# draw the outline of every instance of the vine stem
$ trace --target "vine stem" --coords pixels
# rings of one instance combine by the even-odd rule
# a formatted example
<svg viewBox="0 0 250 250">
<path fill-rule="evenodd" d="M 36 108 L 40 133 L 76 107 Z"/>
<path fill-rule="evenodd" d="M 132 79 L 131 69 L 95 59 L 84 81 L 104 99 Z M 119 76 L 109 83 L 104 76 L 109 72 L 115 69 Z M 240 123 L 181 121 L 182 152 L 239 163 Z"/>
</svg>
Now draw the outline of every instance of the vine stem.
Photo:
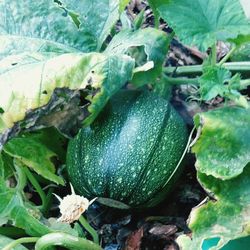
<svg viewBox="0 0 250 250">
<path fill-rule="evenodd" d="M 56 232 L 57 233 L 53 233 L 47 234 L 43 236 L 37 241 L 35 246 L 35 250 L 45 250 L 49 247 L 58 245 L 59 246 L 65 247 L 69 249 L 80 250 L 84 249 L 85 250 L 101 250 L 102 248 L 97 244 L 93 243 L 93 242 L 86 239 L 81 238 L 70 235 L 69 234 Z"/>
<path fill-rule="evenodd" d="M 13 241 L 4 247 L 2 250 L 12 250 L 17 246 L 20 244 L 27 243 L 33 243 L 38 241 L 39 237 L 24 237 Z"/>
<path fill-rule="evenodd" d="M 25 187 L 27 183 L 27 177 L 24 171 L 24 168 L 21 162 L 16 159 L 13 160 L 15 161 L 13 161 L 16 172 L 17 177 L 16 178 L 17 182 L 16 189 L 21 192 L 22 192 Z"/>
<path fill-rule="evenodd" d="M 189 84 L 198 85 L 199 83 L 199 79 L 198 77 L 194 78 L 181 77 L 179 78 L 169 77 L 165 75 L 163 76 L 164 80 L 165 80 L 169 83 L 173 85 Z"/>
<path fill-rule="evenodd" d="M 199 85 L 199 77 L 194 78 L 182 77 L 177 78 L 165 76 L 163 76 L 164 78 L 167 82 L 167 84 L 176 85 L 182 85 L 186 84 L 195 85 Z M 250 79 L 245 79 L 240 81 L 240 89 L 246 89 L 250 84 Z"/>
<path fill-rule="evenodd" d="M 202 72 L 202 65 L 190 65 L 192 66 L 188 66 L 170 67 L 165 67 L 163 68 L 163 72 L 167 74 L 184 75 L 184 74 L 189 75 L 200 75 Z M 234 71 L 241 72 L 249 72 L 250 68 L 250 61 L 246 61 L 248 62 L 230 62 L 220 65 L 231 71 L 236 72 Z"/>
<path fill-rule="evenodd" d="M 46 197 L 45 202 L 42 207 L 42 211 L 44 215 L 47 215 L 49 209 L 51 205 L 51 201 L 52 201 L 51 199 L 53 195 L 54 189 L 55 188 L 49 188 L 49 190 Z"/>
<path fill-rule="evenodd" d="M 42 201 L 42 202 L 41 210 L 45 210 L 43 209 L 45 208 L 47 203 L 46 196 L 45 192 L 42 189 L 39 183 L 27 167 L 24 167 L 24 171 L 28 179 L 33 186 L 36 190 L 40 197 Z"/>
<path fill-rule="evenodd" d="M 222 60 L 217 64 L 220 66 L 221 66 L 225 63 L 227 63 L 225 62 L 229 59 L 236 49 L 236 46 L 233 46 L 230 51 L 226 54 L 226 57 L 225 55 L 223 59 L 222 57 Z"/>
<path fill-rule="evenodd" d="M 87 220 L 82 216 L 80 216 L 79 221 L 81 224 L 86 230 L 87 231 L 89 232 L 93 239 L 94 243 L 99 244 L 99 237 L 96 231 L 93 227 L 91 227 Z"/>
<path fill-rule="evenodd" d="M 212 65 L 216 65 L 217 61 L 217 51 L 216 44 L 215 42 L 211 48 L 211 55 Z"/>
</svg>

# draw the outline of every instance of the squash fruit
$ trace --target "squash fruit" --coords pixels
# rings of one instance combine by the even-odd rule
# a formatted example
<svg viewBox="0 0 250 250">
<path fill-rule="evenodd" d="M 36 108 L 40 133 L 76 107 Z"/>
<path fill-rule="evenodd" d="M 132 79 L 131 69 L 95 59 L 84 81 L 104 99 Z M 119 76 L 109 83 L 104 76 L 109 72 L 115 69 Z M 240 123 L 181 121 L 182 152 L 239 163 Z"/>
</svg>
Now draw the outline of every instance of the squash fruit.
<svg viewBox="0 0 250 250">
<path fill-rule="evenodd" d="M 116 207 L 125 208 L 150 207 L 155 205 L 161 201 L 166 195 L 175 180 L 176 173 L 179 166 L 179 162 L 186 148 L 188 137 L 187 130 L 184 122 L 168 101 L 148 91 L 122 90 L 113 97 L 100 115 L 90 127 L 81 129 L 75 138 L 70 141 L 67 153 L 67 168 L 70 180 L 75 188 L 80 194 L 89 198 L 100 197 L 99 201 L 107 205 Z"/>
</svg>

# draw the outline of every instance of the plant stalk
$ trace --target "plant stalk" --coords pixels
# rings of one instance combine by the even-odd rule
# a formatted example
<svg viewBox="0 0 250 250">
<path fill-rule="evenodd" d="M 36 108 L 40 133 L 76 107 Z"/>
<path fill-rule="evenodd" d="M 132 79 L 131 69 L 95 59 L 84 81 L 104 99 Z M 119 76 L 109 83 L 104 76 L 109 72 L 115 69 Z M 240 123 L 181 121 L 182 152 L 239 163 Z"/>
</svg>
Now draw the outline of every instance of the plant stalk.
<svg viewBox="0 0 250 250">
<path fill-rule="evenodd" d="M 24 167 L 24 171 L 28 179 L 32 185 L 36 190 L 40 197 L 42 202 L 41 210 L 43 211 L 47 203 L 46 196 L 45 192 L 42 189 L 39 183 L 27 167 Z"/>
<path fill-rule="evenodd" d="M 22 192 L 25 187 L 27 183 L 27 177 L 24 171 L 24 167 L 22 163 L 16 159 L 14 159 L 14 165 L 16 172 L 17 176 L 16 178 L 17 182 L 16 189 L 21 192 Z"/>
<path fill-rule="evenodd" d="M 171 67 L 167 67 L 163 68 L 163 72 L 167 74 L 173 74 L 178 76 L 185 75 L 200 75 L 202 72 L 202 65 L 190 65 L 192 66 L 187 66 Z M 224 63 L 222 66 L 229 70 L 233 72 L 250 72 L 250 61 L 246 61 L 248 62 L 232 62 Z"/>
<path fill-rule="evenodd" d="M 79 221 L 84 228 L 85 228 L 87 232 L 89 232 L 93 239 L 93 242 L 97 244 L 99 244 L 99 237 L 96 231 L 93 227 L 91 227 L 87 220 L 82 216 L 79 219 Z"/>
<path fill-rule="evenodd" d="M 165 81 L 166 79 L 167 84 L 174 85 L 183 85 L 187 84 L 194 85 L 199 85 L 199 77 L 193 78 L 182 77 L 176 78 L 172 77 L 164 76 Z M 241 90 L 246 89 L 249 85 L 250 87 L 250 79 L 245 79 L 240 81 L 240 88 Z"/>
<path fill-rule="evenodd" d="M 178 78 L 170 77 L 164 75 L 164 77 L 163 75 L 165 81 L 168 81 L 166 82 L 172 85 L 190 84 L 197 85 L 199 84 L 199 77 L 193 78 L 182 77 Z"/>
<path fill-rule="evenodd" d="M 4 247 L 2 250 L 12 250 L 17 246 L 20 244 L 27 243 L 32 243 L 36 242 L 39 238 L 40 237 L 24 237 L 13 241 Z"/>
<path fill-rule="evenodd" d="M 56 245 L 67 248 L 71 250 L 101 250 L 102 248 L 98 245 L 89 240 L 78 237 L 73 236 L 65 233 L 61 233 L 58 232 L 54 233 L 47 234 L 41 237 L 37 242 L 35 246 L 35 250 L 45 250 L 49 247 L 52 246 L 56 246 Z"/>
<path fill-rule="evenodd" d="M 233 46 L 231 49 L 226 55 L 218 64 L 220 66 L 221 66 L 225 63 L 227 63 L 225 62 L 229 59 L 236 49 L 236 46 Z"/>
<path fill-rule="evenodd" d="M 216 43 L 214 43 L 214 44 L 211 48 L 211 55 L 212 65 L 216 65 L 217 61 L 217 52 Z"/>
</svg>

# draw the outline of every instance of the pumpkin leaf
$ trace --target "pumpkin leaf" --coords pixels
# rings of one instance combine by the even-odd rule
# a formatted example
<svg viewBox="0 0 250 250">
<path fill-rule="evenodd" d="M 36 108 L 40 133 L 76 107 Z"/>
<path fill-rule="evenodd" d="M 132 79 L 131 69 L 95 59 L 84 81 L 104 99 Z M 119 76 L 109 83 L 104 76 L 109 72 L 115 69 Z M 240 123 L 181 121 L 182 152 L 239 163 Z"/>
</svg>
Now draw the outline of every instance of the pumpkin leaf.
<svg viewBox="0 0 250 250">
<path fill-rule="evenodd" d="M 192 239 L 187 236 L 182 236 L 177 240 L 183 250 L 189 249 L 225 249 L 220 247 L 226 245 L 229 241 L 243 237 L 250 235 L 250 216 L 248 212 L 250 208 L 250 164 L 244 169 L 243 173 L 232 179 L 223 181 L 199 172 L 198 175 L 198 179 L 205 189 L 210 193 L 212 193 L 216 200 L 211 200 L 193 209 L 190 216 L 189 226 L 192 231 Z M 204 247 L 209 245 L 214 247 Z"/>
<path fill-rule="evenodd" d="M 72 13 L 77 16 L 77 20 L 79 25 L 79 30 L 86 39 L 88 39 L 88 44 L 83 44 L 86 46 L 92 46 L 87 50 L 80 48 L 80 50 L 85 51 L 100 51 L 103 44 L 107 37 L 110 33 L 111 29 L 119 19 L 120 14 L 125 8 L 129 1 L 127 0 L 105 0 L 101 1 L 95 0 L 84 0 L 80 1 L 74 0 L 59 0 L 59 5 L 62 9 L 66 11 L 66 16 L 68 13 L 72 18 Z"/>
<path fill-rule="evenodd" d="M 250 61 L 250 37 L 249 35 L 249 40 L 245 43 L 238 47 L 235 51 L 231 56 L 231 58 L 230 56 L 231 61 Z"/>
<path fill-rule="evenodd" d="M 196 127 L 202 125 L 202 132 L 199 139 L 192 149 L 192 150 L 196 155 L 196 167 L 199 172 L 219 178 L 224 180 L 233 178 L 241 174 L 243 170 L 250 160 L 250 133 L 249 129 L 250 125 L 250 109 L 246 109 L 238 107 L 226 107 L 195 115 L 195 121 Z"/>
<path fill-rule="evenodd" d="M 33 127 L 37 122 L 42 127 L 46 127 L 67 121 L 70 125 L 70 110 L 76 106 L 83 106 L 84 112 L 79 110 L 76 115 L 87 124 L 91 123 L 96 116 L 101 110 L 111 96 L 123 86 L 132 76 L 134 65 L 134 60 L 127 56 L 109 56 L 97 53 L 84 54 L 78 53 L 69 53 L 49 58 L 43 57 L 42 61 L 28 63 L 20 66 L 16 65 L 0 75 L 0 93 L 6 93 L 0 100 L 0 107 L 4 110 L 0 114 L 0 146 L 4 144 L 9 137 L 15 135 L 14 131 L 20 131 L 21 129 Z M 78 99 L 68 108 L 66 104 L 78 93 Z M 84 103 L 80 104 L 80 95 L 77 91 L 82 89 L 84 92 Z M 64 92 L 57 91 L 65 88 L 72 91 L 69 99 Z M 51 110 L 56 113 L 57 121 L 51 116 Z M 25 118 L 29 119 L 21 124 L 16 123 L 25 120 Z M 47 120 L 43 117 L 47 114 Z M 32 114 L 36 114 L 35 118 Z"/>
<path fill-rule="evenodd" d="M 0 156 L 0 178 L 1 178 L 5 180 L 6 180 L 11 176 L 13 175 L 14 166 L 13 165 L 13 159 L 3 151 L 1 151 Z"/>
<path fill-rule="evenodd" d="M 51 230 L 34 217 L 33 209 L 26 208 L 20 192 L 15 188 L 8 188 L 6 185 L 4 180 L 0 179 L 0 197 L 1 201 L 0 206 L 0 215 L 1 219 L 4 218 L 11 221 L 14 226 L 24 229 L 27 234 L 34 236 L 39 236 L 51 232 Z"/>
<path fill-rule="evenodd" d="M 145 71 L 145 67 L 141 70 L 137 70 L 133 76 L 132 83 L 138 86 L 146 84 L 152 82 L 161 74 L 162 70 L 162 66 L 171 40 L 171 36 L 167 37 L 166 34 L 161 31 L 151 28 L 146 28 L 144 29 L 136 30 L 134 31 L 130 30 L 126 30 L 122 31 L 115 35 L 107 47 L 105 51 L 106 54 L 113 54 L 117 55 L 128 54 L 135 59 L 136 63 L 139 67 L 152 61 L 154 66 L 146 70 Z M 136 52 L 135 53 L 135 47 L 142 47 L 144 48 L 143 54 L 140 50 L 138 54 L 138 48 Z M 145 60 L 143 56 L 145 52 Z"/>
<path fill-rule="evenodd" d="M 4 147 L 3 151 L 12 157 L 17 159 L 25 165 L 29 167 L 39 174 L 45 178 L 58 184 L 64 185 L 63 179 L 55 174 L 55 167 L 51 160 L 53 156 L 56 157 L 56 154 L 43 144 L 41 140 L 37 137 L 32 136 L 28 135 L 23 135 L 20 137 L 16 137 L 10 140 Z"/>
<path fill-rule="evenodd" d="M 199 90 L 201 95 L 201 99 L 207 101 L 211 100 L 217 96 L 220 96 L 234 101 L 238 105 L 244 107 L 248 107 L 247 99 L 238 91 L 241 88 L 240 83 L 241 78 L 239 74 L 235 74 L 233 77 L 231 72 L 223 67 L 214 65 L 210 66 L 203 66 L 203 73 L 199 80 L 200 86 Z"/>
<path fill-rule="evenodd" d="M 127 5 L 129 4 L 130 0 L 119 0 L 119 9 L 120 13 L 124 10 Z"/>
<path fill-rule="evenodd" d="M 247 16 L 248 19 L 250 19 L 250 5 L 248 0 L 240 0 L 240 2 L 242 6 L 246 16 Z"/>
<path fill-rule="evenodd" d="M 127 1 L 105 0 L 106 1 L 88 0 L 80 1 L 71 0 L 53 1 L 47 0 L 39 2 L 30 2 L 29 0 L 13 1 L 4 0 L 0 2 L 0 12 L 2 13 L 0 21 L 0 59 L 6 56 L 26 52 L 55 52 L 62 53 L 82 51 L 84 52 L 99 51 L 106 38 L 109 34 L 112 27 L 119 18 L 119 14 L 125 7 Z"/>
<path fill-rule="evenodd" d="M 224 84 L 227 83 L 231 78 L 231 72 L 228 70 L 224 68 L 216 66 L 206 67 L 205 71 L 199 80 L 201 97 L 202 99 L 207 101 L 212 99 L 219 95 L 223 97 L 228 87 Z"/>
<path fill-rule="evenodd" d="M 193 46 L 197 46 L 200 50 L 204 51 L 216 43 L 216 41 L 226 41 L 230 39 L 236 38 L 240 35 L 246 35 L 250 34 L 250 27 L 249 22 L 245 15 L 239 0 L 196 0 L 192 1 L 186 0 L 161 0 L 157 2 L 158 10 L 162 18 L 165 19 L 174 30 L 181 41 L 185 44 Z"/>
</svg>

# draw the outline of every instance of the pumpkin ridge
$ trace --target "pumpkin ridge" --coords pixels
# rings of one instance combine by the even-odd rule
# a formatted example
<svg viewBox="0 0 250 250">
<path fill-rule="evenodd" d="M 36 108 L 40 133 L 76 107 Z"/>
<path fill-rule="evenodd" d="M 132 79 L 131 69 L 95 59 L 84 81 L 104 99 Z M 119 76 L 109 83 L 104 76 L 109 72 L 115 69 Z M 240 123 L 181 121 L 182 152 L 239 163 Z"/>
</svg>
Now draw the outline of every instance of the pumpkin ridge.
<svg viewBox="0 0 250 250">
<path fill-rule="evenodd" d="M 137 100 L 144 92 L 138 91 L 136 91 L 134 96 L 126 106 L 126 109 L 129 111 L 124 114 L 123 112 L 122 116 L 124 117 L 122 125 L 119 126 L 116 131 L 116 137 L 120 135 L 121 130 L 123 129 L 123 125 L 125 124 L 128 119 L 127 119 L 130 115 L 130 111 L 133 107 L 135 104 L 135 103 Z M 111 167 L 110 165 L 107 169 L 105 188 L 105 196 L 108 197 L 108 195 L 111 191 L 111 187 L 112 188 L 110 185 L 111 181 L 111 174 L 110 167 Z M 104 113 L 105 111 L 107 109 L 104 109 Z M 120 193 L 121 195 L 122 191 L 122 189 Z M 112 103 L 111 104 L 112 106 Z"/>
<path fill-rule="evenodd" d="M 153 156 L 158 148 L 158 147 L 160 143 L 160 139 L 165 131 L 164 130 L 165 127 L 169 119 L 169 115 L 171 110 L 171 108 L 168 103 L 164 116 L 164 117 L 161 124 L 160 130 L 156 138 L 155 142 L 149 155 L 148 156 L 148 160 L 146 164 L 146 166 L 143 170 L 141 175 L 140 173 L 140 181 L 136 187 L 136 189 L 132 192 L 130 193 L 134 196 L 136 196 L 136 194 L 141 188 L 142 183 L 148 171 L 149 166 L 150 168 L 150 164 L 152 161 L 152 157 L 154 162 L 155 160 L 155 158 L 151 156 Z M 153 193 L 150 197 L 150 198 L 145 201 L 145 204 L 148 200 L 152 199 L 152 196 L 156 193 Z M 137 196 L 140 197 L 142 196 Z"/>
</svg>

